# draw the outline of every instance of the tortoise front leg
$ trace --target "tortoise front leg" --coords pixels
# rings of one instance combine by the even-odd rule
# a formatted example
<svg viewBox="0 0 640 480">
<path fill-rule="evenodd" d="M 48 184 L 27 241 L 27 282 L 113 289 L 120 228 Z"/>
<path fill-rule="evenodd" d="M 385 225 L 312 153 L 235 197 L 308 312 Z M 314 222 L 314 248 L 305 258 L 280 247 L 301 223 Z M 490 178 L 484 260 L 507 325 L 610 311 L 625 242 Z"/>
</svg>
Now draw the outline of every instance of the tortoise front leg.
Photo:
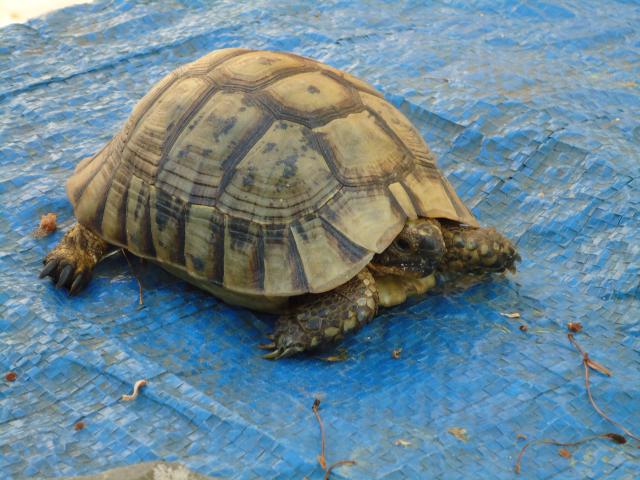
<svg viewBox="0 0 640 480">
<path fill-rule="evenodd" d="M 366 268 L 347 283 L 327 293 L 306 295 L 299 300 L 290 312 L 281 316 L 277 321 L 272 344 L 261 346 L 272 351 L 263 357 L 269 359 L 280 359 L 342 339 L 346 334 L 354 332 L 366 324 L 375 316 L 378 306 L 378 291 L 373 276 Z"/>
<path fill-rule="evenodd" d="M 48 253 L 43 262 L 45 266 L 40 274 L 40 278 L 50 276 L 58 288 L 67 287 L 72 295 L 77 293 L 84 288 L 90 279 L 92 270 L 104 253 L 108 250 L 109 246 L 106 242 L 86 228 L 79 224 L 75 224 L 52 251 Z"/>
</svg>

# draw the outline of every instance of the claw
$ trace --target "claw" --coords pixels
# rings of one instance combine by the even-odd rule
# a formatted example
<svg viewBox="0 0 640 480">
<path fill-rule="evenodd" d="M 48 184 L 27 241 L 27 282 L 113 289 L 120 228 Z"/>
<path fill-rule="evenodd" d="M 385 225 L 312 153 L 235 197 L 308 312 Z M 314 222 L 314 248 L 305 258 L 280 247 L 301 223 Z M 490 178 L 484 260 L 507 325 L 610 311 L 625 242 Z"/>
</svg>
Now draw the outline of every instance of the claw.
<svg viewBox="0 0 640 480">
<path fill-rule="evenodd" d="M 269 360 L 276 360 L 291 356 L 302 351 L 299 347 L 289 347 L 285 349 L 281 347 L 276 349 L 271 352 L 264 355 L 262 357 Z"/>
<path fill-rule="evenodd" d="M 283 353 L 282 349 L 275 349 L 269 353 L 262 355 L 262 358 L 270 360 L 276 360 L 282 358 L 282 353 Z"/>
<path fill-rule="evenodd" d="M 74 268 L 72 265 L 66 264 L 68 265 L 65 265 L 61 272 L 57 282 L 56 285 L 57 288 L 60 288 L 66 285 L 71 277 L 71 276 L 73 272 Z"/>
<path fill-rule="evenodd" d="M 268 350 L 272 350 L 276 349 L 276 346 L 274 342 L 270 342 L 272 343 L 264 344 L 259 344 L 258 347 L 259 349 Z"/>
<path fill-rule="evenodd" d="M 58 261 L 54 259 L 55 260 L 50 260 L 45 266 L 41 272 L 40 271 L 39 278 L 42 278 L 41 279 L 51 274 L 55 269 L 58 263 Z"/>
<path fill-rule="evenodd" d="M 74 279 L 69 291 L 70 295 L 74 295 L 80 292 L 86 285 L 89 279 L 89 274 L 84 271 L 78 274 Z"/>
</svg>

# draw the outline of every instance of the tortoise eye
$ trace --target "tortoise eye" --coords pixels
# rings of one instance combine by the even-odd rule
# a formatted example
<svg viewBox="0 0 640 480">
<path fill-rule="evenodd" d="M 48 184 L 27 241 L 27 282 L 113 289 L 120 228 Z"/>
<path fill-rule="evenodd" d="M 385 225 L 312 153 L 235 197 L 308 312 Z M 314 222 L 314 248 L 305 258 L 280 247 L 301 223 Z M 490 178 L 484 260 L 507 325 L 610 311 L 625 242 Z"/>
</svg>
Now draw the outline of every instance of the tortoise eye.
<svg viewBox="0 0 640 480">
<path fill-rule="evenodd" d="M 398 250 L 402 252 L 407 252 L 411 250 L 411 245 L 406 239 L 400 238 L 395 241 L 395 244 Z"/>
</svg>

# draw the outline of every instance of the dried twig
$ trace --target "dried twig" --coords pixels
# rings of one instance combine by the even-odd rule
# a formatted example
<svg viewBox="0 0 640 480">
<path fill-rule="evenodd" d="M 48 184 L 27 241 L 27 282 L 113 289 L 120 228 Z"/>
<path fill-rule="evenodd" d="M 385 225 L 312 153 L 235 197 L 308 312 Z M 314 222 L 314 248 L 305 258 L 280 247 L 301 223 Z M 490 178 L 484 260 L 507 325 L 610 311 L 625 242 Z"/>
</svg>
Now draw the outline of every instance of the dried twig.
<svg viewBox="0 0 640 480">
<path fill-rule="evenodd" d="M 357 462 L 350 460 L 343 460 L 336 462 L 327 468 L 326 462 L 325 451 L 325 436 L 323 423 L 319 414 L 320 399 L 316 398 L 315 397 L 312 409 L 317 420 L 319 424 L 321 435 L 321 453 L 316 457 L 320 465 L 325 472 L 324 480 L 328 480 L 330 476 L 333 469 L 343 465 L 355 465 Z"/>
<path fill-rule="evenodd" d="M 147 381 L 143 379 L 144 380 L 138 380 L 134 385 L 133 393 L 130 395 L 124 394 L 126 395 L 122 395 L 121 399 L 124 401 L 131 401 L 136 399 L 138 395 L 141 388 L 147 384 Z"/>
<path fill-rule="evenodd" d="M 601 408 L 596 404 L 591 393 L 589 377 L 589 369 L 592 368 L 608 375 L 611 375 L 610 371 L 597 362 L 591 360 L 588 355 L 580 346 L 575 339 L 574 335 L 568 332 L 567 336 L 569 340 L 582 356 L 583 360 L 585 384 L 589 400 L 596 411 L 598 413 L 606 420 L 610 423 L 616 426 L 626 433 L 630 437 L 640 442 L 640 437 L 639 437 L 631 432 L 625 427 L 619 423 L 613 420 L 603 412 Z"/>
<path fill-rule="evenodd" d="M 625 437 L 621 435 L 613 433 L 602 434 L 589 436 L 574 442 L 559 442 L 554 440 L 548 439 L 535 440 L 527 443 L 523 446 L 517 458 L 516 464 L 514 470 L 518 475 L 521 471 L 521 463 L 523 455 L 529 446 L 539 444 L 546 444 L 564 447 L 572 447 L 580 445 L 589 441 L 602 438 L 603 439 L 607 439 L 619 444 L 627 443 Z"/>
<path fill-rule="evenodd" d="M 312 409 L 317 420 L 319 424 L 321 435 L 321 453 L 317 457 L 318 460 L 323 470 L 327 469 L 326 465 L 325 450 L 325 435 L 324 430 L 323 423 L 320 417 L 319 412 L 320 400 L 316 397 L 313 404 Z"/>
<path fill-rule="evenodd" d="M 344 465 L 350 465 L 348 466 L 356 465 L 356 462 L 351 460 L 343 460 L 336 462 L 329 467 L 326 471 L 325 473 L 324 480 L 329 480 L 330 476 L 331 473 L 334 468 Z"/>
<path fill-rule="evenodd" d="M 128 258 L 124 249 L 120 249 L 130 268 L 133 274 L 136 279 L 139 286 L 139 305 L 143 305 L 142 289 L 142 285 L 139 277 L 137 274 Z"/>
</svg>

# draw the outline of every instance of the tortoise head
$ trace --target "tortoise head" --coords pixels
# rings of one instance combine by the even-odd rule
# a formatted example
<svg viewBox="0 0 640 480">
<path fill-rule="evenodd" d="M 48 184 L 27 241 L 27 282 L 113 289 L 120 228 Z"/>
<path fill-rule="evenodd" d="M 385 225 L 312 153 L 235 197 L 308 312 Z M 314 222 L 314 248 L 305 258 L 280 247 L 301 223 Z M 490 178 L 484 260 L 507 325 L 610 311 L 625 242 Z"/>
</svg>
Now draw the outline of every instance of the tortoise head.
<svg viewBox="0 0 640 480">
<path fill-rule="evenodd" d="M 393 242 L 381 253 L 374 256 L 370 264 L 371 269 L 375 272 L 382 274 L 393 275 L 416 278 L 426 277 L 432 273 L 441 261 L 445 252 L 445 245 L 438 221 L 420 218 L 415 220 L 409 220 Z"/>
</svg>

